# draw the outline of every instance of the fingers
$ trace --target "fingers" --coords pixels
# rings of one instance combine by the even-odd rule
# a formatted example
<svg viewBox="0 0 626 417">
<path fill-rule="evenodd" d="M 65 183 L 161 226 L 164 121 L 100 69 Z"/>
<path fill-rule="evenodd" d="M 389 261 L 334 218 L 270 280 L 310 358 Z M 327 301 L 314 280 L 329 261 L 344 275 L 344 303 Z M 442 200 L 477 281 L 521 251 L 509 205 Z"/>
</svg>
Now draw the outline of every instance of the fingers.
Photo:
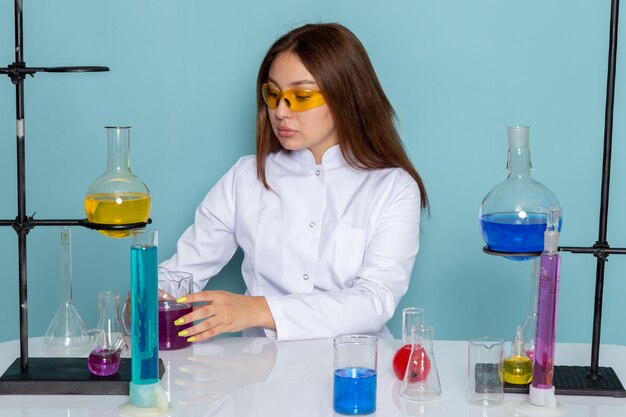
<svg viewBox="0 0 626 417">
<path fill-rule="evenodd" d="M 195 303 L 200 302 L 211 303 L 217 300 L 221 297 L 228 293 L 221 291 L 203 291 L 196 293 L 192 293 L 186 296 L 178 298 L 176 301 L 179 303 Z"/>
</svg>

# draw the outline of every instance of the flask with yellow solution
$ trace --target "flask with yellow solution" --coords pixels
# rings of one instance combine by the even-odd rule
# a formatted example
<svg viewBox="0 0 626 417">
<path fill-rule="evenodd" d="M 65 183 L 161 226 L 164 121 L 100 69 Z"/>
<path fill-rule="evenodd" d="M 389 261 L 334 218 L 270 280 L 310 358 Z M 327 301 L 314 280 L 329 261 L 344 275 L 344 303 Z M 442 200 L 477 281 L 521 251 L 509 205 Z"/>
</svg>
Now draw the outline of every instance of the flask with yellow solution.
<svg viewBox="0 0 626 417">
<path fill-rule="evenodd" d="M 146 222 L 149 217 L 151 205 L 150 193 L 146 185 L 136 176 L 131 172 L 129 160 L 130 140 L 130 127 L 106 127 L 108 140 L 108 158 L 106 171 L 93 182 L 87 191 L 84 203 L 87 220 L 92 223 L 111 225 L 122 225 Z M 129 230 L 99 230 L 102 234 L 116 238 L 121 238 L 129 235 Z"/>
<path fill-rule="evenodd" d="M 522 385 L 530 383 L 532 378 L 532 362 L 526 355 L 524 347 L 524 341 L 522 329 L 518 326 L 515 338 L 513 342 L 513 351 L 511 356 L 505 359 L 504 364 L 504 380 L 511 384 Z"/>
</svg>

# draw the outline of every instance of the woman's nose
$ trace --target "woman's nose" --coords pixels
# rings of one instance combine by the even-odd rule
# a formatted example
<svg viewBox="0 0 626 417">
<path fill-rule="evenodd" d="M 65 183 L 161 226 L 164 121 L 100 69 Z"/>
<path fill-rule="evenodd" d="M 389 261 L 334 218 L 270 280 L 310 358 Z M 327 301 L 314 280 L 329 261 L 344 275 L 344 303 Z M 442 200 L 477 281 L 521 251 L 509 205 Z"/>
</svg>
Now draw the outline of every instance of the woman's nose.
<svg viewBox="0 0 626 417">
<path fill-rule="evenodd" d="M 282 119 L 291 115 L 291 111 L 288 105 L 286 100 L 284 98 L 279 101 L 279 102 L 276 109 L 276 117 L 280 119 Z"/>
</svg>

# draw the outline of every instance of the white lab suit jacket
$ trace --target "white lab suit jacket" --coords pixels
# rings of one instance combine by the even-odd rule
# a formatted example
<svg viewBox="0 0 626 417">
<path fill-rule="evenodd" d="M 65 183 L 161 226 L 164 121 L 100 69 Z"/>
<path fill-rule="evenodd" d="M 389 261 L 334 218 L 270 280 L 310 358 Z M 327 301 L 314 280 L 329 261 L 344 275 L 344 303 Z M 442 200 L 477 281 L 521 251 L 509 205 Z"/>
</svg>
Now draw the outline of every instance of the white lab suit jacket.
<svg viewBox="0 0 626 417">
<path fill-rule="evenodd" d="M 402 296 L 406 293 L 419 244 L 420 208 L 420 193 L 417 185 L 410 175 L 400 168 L 368 170 L 352 168 L 346 163 L 337 144 L 325 152 L 321 164 L 316 165 L 310 150 L 282 151 L 267 157 L 266 164 L 266 178 L 272 189 L 267 191 L 257 177 L 255 156 L 242 157 L 212 188 L 197 208 L 194 222 L 178 240 L 176 255 L 160 265 L 170 270 L 181 270 L 193 273 L 196 290 L 201 290 L 210 277 L 218 273 L 234 254 L 238 246 L 243 250 L 242 275 L 250 295 L 265 296 L 276 325 L 276 331 L 265 329 L 250 329 L 246 335 L 263 334 L 274 340 L 291 340 L 332 337 L 350 333 L 390 334 L 384 325 L 392 316 Z"/>
</svg>

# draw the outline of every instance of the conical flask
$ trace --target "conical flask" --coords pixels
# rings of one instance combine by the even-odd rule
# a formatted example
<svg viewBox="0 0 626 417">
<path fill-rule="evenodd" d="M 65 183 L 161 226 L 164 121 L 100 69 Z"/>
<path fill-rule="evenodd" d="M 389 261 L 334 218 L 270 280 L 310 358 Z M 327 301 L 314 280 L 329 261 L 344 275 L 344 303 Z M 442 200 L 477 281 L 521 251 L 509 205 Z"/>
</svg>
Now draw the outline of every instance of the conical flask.
<svg viewBox="0 0 626 417">
<path fill-rule="evenodd" d="M 423 401 L 436 399 L 441 396 L 442 391 L 433 349 L 434 333 L 434 328 L 430 326 L 414 326 L 412 329 L 412 348 L 411 353 L 404 378 L 401 387 L 401 396 L 410 400 L 418 400 Z"/>
<path fill-rule="evenodd" d="M 545 186 L 532 178 L 531 173 L 532 168 L 529 144 L 529 128 L 525 126 L 510 126 L 508 130 L 508 142 L 509 146 L 507 166 L 507 179 L 496 185 L 485 197 L 482 202 L 479 213 L 480 226 L 482 235 L 490 250 L 501 252 L 518 253 L 539 252 L 543 251 L 543 234 L 546 228 L 548 208 L 553 207 L 561 208 L 558 200 L 554 194 Z M 507 259 L 520 260 L 527 260 L 534 256 L 512 256 Z"/>
<path fill-rule="evenodd" d="M 72 303 L 72 268 L 71 245 L 71 229 L 68 227 L 63 227 L 61 234 L 61 298 L 59 306 L 56 313 L 47 330 L 44 337 L 44 345 L 47 352 L 53 356 L 80 356 L 89 352 L 91 345 L 90 337 L 85 334 L 85 326 L 81 317 Z"/>
<path fill-rule="evenodd" d="M 121 225 L 146 222 L 149 217 L 151 205 L 150 193 L 146 185 L 136 176 L 131 172 L 129 159 L 130 145 L 130 127 L 106 127 L 108 142 L 108 159 L 106 171 L 91 184 L 87 191 L 84 203 L 87 220 L 93 223 Z M 101 230 L 100 233 L 115 238 L 125 237 L 129 235 L 129 230 Z"/>
</svg>

